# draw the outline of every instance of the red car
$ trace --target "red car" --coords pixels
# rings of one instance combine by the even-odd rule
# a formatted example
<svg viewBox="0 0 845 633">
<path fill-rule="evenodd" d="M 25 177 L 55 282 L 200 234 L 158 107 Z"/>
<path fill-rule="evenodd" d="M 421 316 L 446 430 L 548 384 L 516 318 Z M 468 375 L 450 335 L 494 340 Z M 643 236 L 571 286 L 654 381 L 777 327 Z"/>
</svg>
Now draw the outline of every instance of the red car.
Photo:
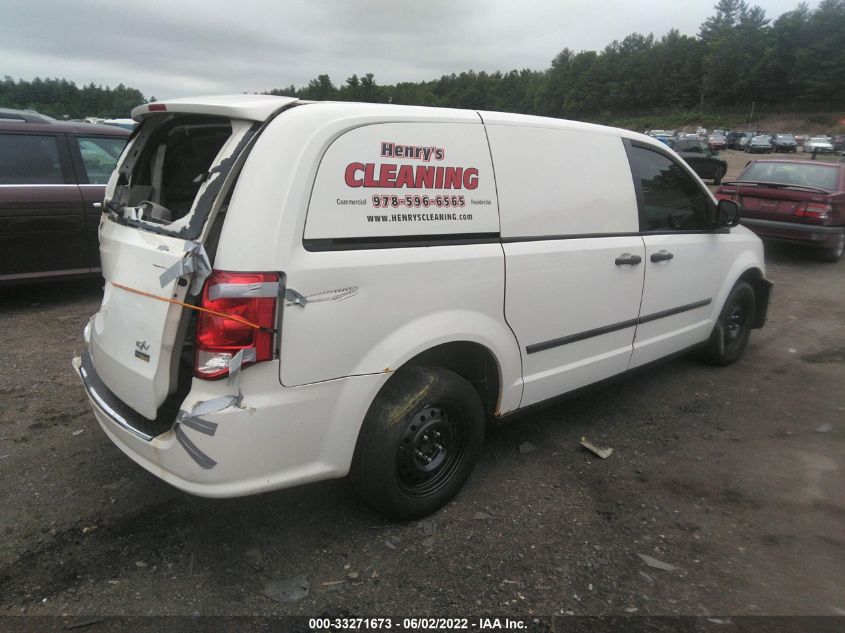
<svg viewBox="0 0 845 633">
<path fill-rule="evenodd" d="M 757 233 L 760 237 L 792 242 L 815 247 L 824 261 L 837 262 L 842 255 L 845 244 L 845 164 L 787 160 L 754 160 L 748 164 L 737 180 L 723 183 L 716 192 L 716 198 L 734 200 L 740 204 L 742 216 L 741 223 Z"/>
</svg>

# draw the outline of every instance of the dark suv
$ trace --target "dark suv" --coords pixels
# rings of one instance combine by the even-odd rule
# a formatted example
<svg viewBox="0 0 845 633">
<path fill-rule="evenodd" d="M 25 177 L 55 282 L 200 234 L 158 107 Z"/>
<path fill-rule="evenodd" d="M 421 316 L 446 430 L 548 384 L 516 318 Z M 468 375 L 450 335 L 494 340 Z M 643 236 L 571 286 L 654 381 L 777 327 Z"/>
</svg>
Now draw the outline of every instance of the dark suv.
<svg viewBox="0 0 845 633">
<path fill-rule="evenodd" d="M 742 149 L 741 140 L 749 135 L 744 132 L 729 131 L 726 136 L 726 144 L 729 149 Z"/>
<path fill-rule="evenodd" d="M 719 185 L 727 170 L 727 162 L 709 147 L 707 142 L 696 139 L 677 139 L 668 143 L 679 155 L 696 173 L 701 179 L 713 179 L 713 184 Z"/>
<path fill-rule="evenodd" d="M 0 285 L 40 279 L 64 278 L 97 274 L 100 265 L 97 232 L 105 186 L 131 133 L 120 128 L 82 123 L 61 123 L 33 112 L 0 109 Z"/>
</svg>

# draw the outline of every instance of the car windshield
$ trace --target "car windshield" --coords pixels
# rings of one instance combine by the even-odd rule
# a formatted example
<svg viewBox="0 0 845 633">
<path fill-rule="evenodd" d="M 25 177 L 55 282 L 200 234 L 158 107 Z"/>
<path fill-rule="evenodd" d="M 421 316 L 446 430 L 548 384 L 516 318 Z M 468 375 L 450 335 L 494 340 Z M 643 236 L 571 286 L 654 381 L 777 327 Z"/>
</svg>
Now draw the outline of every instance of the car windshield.
<svg viewBox="0 0 845 633">
<path fill-rule="evenodd" d="M 813 137 L 812 136 L 811 141 L 815 143 L 817 142 L 822 143 L 827 143 L 829 142 L 827 138 L 825 137 Z"/>
<path fill-rule="evenodd" d="M 753 138 L 751 142 L 756 144 L 769 143 L 770 143 L 770 137 L 768 136 L 757 136 Z"/>
<path fill-rule="evenodd" d="M 793 136 L 789 134 L 778 134 L 776 138 L 780 140 L 789 141 L 791 141 L 795 140 Z"/>
<path fill-rule="evenodd" d="M 739 182 L 748 182 L 775 183 L 817 188 L 832 191 L 836 191 L 839 169 L 834 165 L 802 163 L 791 163 L 771 161 L 758 161 L 753 163 L 740 175 Z"/>
</svg>

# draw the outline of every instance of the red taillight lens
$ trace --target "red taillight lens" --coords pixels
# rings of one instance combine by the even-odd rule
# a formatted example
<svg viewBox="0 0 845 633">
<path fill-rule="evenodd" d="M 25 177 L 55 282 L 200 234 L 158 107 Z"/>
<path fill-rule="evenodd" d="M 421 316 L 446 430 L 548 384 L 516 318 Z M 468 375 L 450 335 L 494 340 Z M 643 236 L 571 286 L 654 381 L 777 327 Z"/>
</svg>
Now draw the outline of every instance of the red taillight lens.
<svg viewBox="0 0 845 633">
<path fill-rule="evenodd" d="M 272 359 L 279 276 L 275 273 L 245 273 L 213 271 L 205 283 L 200 307 L 218 314 L 200 311 L 197 323 L 196 340 L 195 376 L 204 379 L 218 379 L 228 375 L 228 363 L 239 350 L 254 350 L 255 360 L 245 354 L 243 366 Z"/>
<path fill-rule="evenodd" d="M 824 222 L 830 219 L 832 212 L 832 205 L 828 203 L 808 201 L 797 210 L 795 215 Z"/>
</svg>

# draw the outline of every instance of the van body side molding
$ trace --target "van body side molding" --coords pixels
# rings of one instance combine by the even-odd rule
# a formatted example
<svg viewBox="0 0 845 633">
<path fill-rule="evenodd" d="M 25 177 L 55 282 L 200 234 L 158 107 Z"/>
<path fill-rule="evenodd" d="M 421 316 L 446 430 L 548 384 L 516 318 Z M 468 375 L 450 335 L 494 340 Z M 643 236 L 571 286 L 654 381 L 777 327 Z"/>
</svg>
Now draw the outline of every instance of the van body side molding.
<svg viewBox="0 0 845 633">
<path fill-rule="evenodd" d="M 526 353 L 531 354 L 616 331 L 678 314 L 711 304 L 712 299 L 705 299 L 634 319 L 629 320 L 555 339 L 526 346 Z"/>
</svg>

